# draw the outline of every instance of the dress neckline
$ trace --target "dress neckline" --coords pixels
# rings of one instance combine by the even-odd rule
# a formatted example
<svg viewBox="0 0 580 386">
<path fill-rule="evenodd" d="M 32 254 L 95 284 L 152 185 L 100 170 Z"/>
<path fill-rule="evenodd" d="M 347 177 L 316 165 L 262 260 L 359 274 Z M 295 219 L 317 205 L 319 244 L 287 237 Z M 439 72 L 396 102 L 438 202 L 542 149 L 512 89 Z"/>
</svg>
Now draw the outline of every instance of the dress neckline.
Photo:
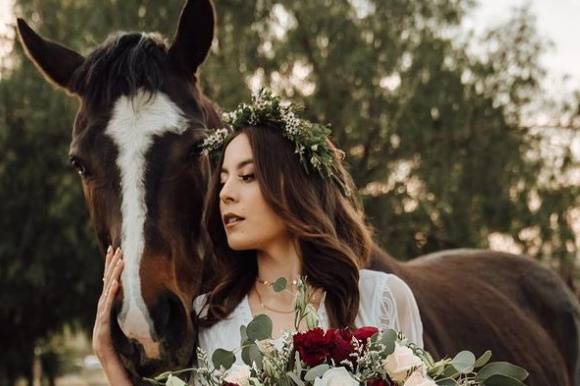
<svg viewBox="0 0 580 386">
<path fill-rule="evenodd" d="M 323 292 L 320 303 L 317 310 L 317 314 L 319 321 L 319 325 L 325 329 L 326 323 L 326 315 L 327 317 L 325 304 L 326 296 L 326 291 Z M 251 306 L 250 308 L 249 297 L 247 293 L 243 299 L 240 305 L 242 306 L 242 310 L 244 314 L 244 318 L 246 322 L 246 325 L 252 321 L 255 316 L 252 313 Z"/>
</svg>

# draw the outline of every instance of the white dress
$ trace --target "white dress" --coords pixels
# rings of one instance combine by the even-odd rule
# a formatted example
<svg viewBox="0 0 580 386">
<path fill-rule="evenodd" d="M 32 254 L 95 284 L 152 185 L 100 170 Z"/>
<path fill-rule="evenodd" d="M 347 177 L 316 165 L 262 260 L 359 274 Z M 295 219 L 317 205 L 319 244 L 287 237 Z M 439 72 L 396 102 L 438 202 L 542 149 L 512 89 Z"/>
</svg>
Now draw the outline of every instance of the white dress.
<svg viewBox="0 0 580 386">
<path fill-rule="evenodd" d="M 408 339 L 423 348 L 423 328 L 417 304 L 411 290 L 405 282 L 395 275 L 363 269 L 359 276 L 360 306 L 355 322 L 355 327 L 374 326 L 384 330 L 390 328 L 403 332 Z M 228 350 L 232 350 L 240 346 L 240 325 L 248 325 L 253 318 L 247 295 L 226 319 L 221 320 L 208 328 L 202 328 L 198 333 L 198 339 L 199 345 L 210 357 L 216 349 L 221 348 Z M 318 313 L 320 327 L 326 329 L 330 326 L 323 298 Z M 195 312 L 199 314 L 205 302 L 207 293 L 197 297 L 194 301 Z M 237 364 L 243 363 L 238 352 L 235 359 Z M 206 312 L 205 308 L 201 313 L 202 318 Z"/>
</svg>

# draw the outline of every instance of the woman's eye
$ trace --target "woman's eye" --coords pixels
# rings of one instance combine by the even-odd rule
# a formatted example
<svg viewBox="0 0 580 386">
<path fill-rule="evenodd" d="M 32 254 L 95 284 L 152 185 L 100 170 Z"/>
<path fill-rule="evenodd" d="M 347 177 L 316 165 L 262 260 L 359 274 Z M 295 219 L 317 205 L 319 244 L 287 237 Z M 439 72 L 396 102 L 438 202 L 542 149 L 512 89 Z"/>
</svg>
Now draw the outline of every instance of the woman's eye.
<svg viewBox="0 0 580 386">
<path fill-rule="evenodd" d="M 245 182 L 250 182 L 254 180 L 255 176 L 253 173 L 249 173 L 251 174 L 245 174 L 240 176 L 240 179 Z"/>
</svg>

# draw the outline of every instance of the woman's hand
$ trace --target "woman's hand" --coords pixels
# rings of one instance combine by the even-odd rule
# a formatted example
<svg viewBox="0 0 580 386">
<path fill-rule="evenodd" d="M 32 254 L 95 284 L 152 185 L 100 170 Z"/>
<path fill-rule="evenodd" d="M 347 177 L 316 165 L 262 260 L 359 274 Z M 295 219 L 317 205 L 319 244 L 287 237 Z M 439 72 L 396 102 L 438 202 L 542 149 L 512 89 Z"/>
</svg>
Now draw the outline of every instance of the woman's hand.
<svg viewBox="0 0 580 386">
<path fill-rule="evenodd" d="M 102 363 L 118 357 L 113 347 L 110 325 L 110 318 L 112 305 L 119 288 L 120 275 L 123 268 L 122 252 L 119 248 L 113 253 L 112 247 L 109 247 L 106 254 L 104 275 L 103 280 L 103 290 L 98 302 L 97 313 L 93 333 L 92 341 L 94 352 Z"/>
</svg>

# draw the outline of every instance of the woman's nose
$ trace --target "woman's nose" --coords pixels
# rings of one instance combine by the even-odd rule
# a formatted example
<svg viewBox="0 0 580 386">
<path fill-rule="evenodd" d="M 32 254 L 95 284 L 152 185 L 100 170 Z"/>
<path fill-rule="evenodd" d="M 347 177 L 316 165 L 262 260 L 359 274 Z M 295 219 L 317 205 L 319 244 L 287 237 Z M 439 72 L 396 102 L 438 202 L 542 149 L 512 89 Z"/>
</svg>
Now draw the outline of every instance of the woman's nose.
<svg viewBox="0 0 580 386">
<path fill-rule="evenodd" d="M 228 178 L 222 186 L 219 196 L 221 201 L 226 202 L 234 201 L 236 199 L 235 186 L 233 186 L 235 183 L 232 178 Z"/>
</svg>

